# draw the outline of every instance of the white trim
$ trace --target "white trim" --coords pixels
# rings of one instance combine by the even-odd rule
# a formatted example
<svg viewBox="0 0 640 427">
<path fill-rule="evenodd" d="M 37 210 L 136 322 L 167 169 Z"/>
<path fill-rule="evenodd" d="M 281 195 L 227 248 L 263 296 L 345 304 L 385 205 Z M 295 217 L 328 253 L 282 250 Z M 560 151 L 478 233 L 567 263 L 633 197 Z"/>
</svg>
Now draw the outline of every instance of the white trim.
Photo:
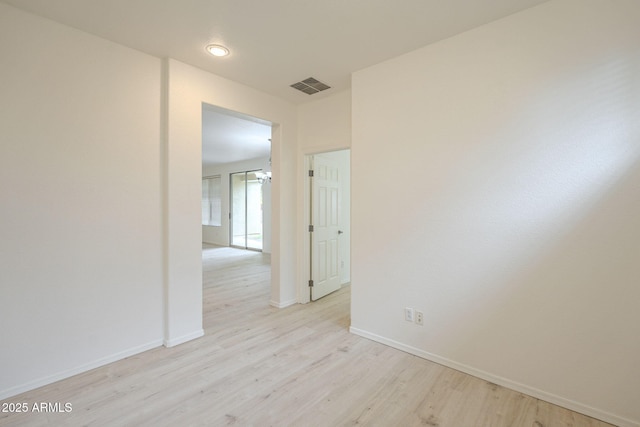
<svg viewBox="0 0 640 427">
<path fill-rule="evenodd" d="M 163 345 L 168 348 L 173 347 L 192 340 L 202 337 L 204 335 L 204 331 L 205 330 L 201 329 L 196 331 L 176 338 L 168 339 L 164 339 Z"/>
<path fill-rule="evenodd" d="M 91 370 L 129 357 L 161 346 L 162 340 L 154 340 L 154 341 L 113 354 L 79 366 L 74 368 L 51 375 L 20 385 L 4 390 L 0 391 L 0 401 L 34 389 L 51 384 L 53 383 Z"/>
<path fill-rule="evenodd" d="M 284 308 L 298 303 L 299 302 L 295 299 L 292 299 L 287 301 L 281 302 L 277 302 L 273 300 L 271 300 L 269 304 L 274 307 L 279 308 Z"/>
<path fill-rule="evenodd" d="M 425 351 L 361 329 L 351 326 L 348 330 L 354 334 L 408 353 L 479 378 L 528 395 L 533 397 L 568 409 L 621 427 L 640 427 L 640 422 L 635 421 L 568 399 L 489 373 L 436 355 Z"/>
<path fill-rule="evenodd" d="M 302 193 L 302 215 L 301 222 L 298 230 L 302 231 L 300 243 L 302 250 L 300 250 L 301 255 L 298 260 L 299 271 L 298 284 L 296 287 L 297 302 L 301 304 L 306 304 L 311 302 L 308 282 L 310 279 L 309 273 L 310 269 L 310 256 L 309 252 L 310 238 L 308 230 L 310 213 L 310 193 L 309 189 L 310 183 L 308 172 L 311 168 L 311 158 L 315 153 L 305 153 L 303 158 Z"/>
</svg>

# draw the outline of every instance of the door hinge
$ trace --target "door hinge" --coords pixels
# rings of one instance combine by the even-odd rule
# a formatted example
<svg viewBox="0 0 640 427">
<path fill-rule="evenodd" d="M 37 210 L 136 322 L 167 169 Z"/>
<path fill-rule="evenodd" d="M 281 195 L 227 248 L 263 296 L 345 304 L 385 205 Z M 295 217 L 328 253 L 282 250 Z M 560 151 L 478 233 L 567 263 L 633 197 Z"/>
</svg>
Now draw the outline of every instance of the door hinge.
<svg viewBox="0 0 640 427">
<path fill-rule="evenodd" d="M 308 285 L 309 283 L 309 287 L 313 287 L 314 286 L 314 282 L 313 280 L 309 280 Z"/>
<path fill-rule="evenodd" d="M 313 225 L 309 225 L 308 230 L 310 232 L 314 232 L 314 227 Z"/>
<path fill-rule="evenodd" d="M 314 172 L 313 170 L 309 170 L 309 175 L 307 176 L 311 177 L 314 177 Z"/>
</svg>

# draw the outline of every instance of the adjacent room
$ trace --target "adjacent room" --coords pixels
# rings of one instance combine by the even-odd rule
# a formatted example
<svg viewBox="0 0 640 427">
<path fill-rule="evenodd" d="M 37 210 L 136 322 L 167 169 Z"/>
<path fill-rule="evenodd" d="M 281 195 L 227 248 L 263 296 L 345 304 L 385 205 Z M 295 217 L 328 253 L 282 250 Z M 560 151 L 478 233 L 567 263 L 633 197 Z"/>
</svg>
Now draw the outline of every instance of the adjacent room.
<svg viewBox="0 0 640 427">
<path fill-rule="evenodd" d="M 272 128 L 269 122 L 205 104 L 202 109 L 202 243 L 261 251 L 271 253 L 271 138 Z"/>
<path fill-rule="evenodd" d="M 640 3 L 636 0 L 420 0 L 349 2 L 203 0 L 199 1 L 0 0 L 0 425 L 239 425 L 640 426 L 640 261 Z"/>
</svg>

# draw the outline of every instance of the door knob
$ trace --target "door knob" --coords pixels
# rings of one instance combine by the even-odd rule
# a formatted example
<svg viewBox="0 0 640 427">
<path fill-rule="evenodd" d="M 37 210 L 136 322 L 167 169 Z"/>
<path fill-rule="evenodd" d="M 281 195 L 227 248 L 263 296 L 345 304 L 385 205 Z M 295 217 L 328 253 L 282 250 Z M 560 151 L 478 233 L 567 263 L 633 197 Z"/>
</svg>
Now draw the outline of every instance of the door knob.
<svg viewBox="0 0 640 427">
<path fill-rule="evenodd" d="M 343 231 L 342 230 L 338 230 L 338 234 L 343 234 Z"/>
</svg>

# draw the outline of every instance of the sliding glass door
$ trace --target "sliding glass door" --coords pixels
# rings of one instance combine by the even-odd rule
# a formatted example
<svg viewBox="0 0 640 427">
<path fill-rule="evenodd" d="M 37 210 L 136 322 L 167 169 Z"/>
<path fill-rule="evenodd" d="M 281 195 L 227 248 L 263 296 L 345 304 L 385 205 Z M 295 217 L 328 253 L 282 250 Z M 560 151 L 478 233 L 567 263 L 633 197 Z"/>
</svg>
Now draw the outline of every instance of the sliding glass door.
<svg viewBox="0 0 640 427">
<path fill-rule="evenodd" d="M 230 235 L 231 246 L 256 250 L 262 250 L 263 246 L 263 240 L 262 184 L 256 175 L 256 171 L 248 171 L 244 172 L 234 173 L 230 175 L 230 192 L 231 220 Z"/>
</svg>

